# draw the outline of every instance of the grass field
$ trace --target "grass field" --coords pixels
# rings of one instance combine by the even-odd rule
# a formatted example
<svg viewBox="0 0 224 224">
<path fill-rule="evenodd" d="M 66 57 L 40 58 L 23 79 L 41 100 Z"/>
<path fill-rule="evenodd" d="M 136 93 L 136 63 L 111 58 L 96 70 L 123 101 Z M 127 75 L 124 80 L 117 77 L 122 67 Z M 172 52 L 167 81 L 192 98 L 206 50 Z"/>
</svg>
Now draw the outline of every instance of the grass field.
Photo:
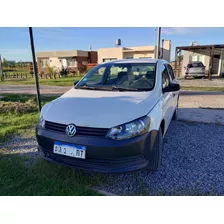
<svg viewBox="0 0 224 224">
<path fill-rule="evenodd" d="M 7 112 L 7 111 L 1 114 L 0 119 L 0 142 L 2 142 L 12 135 L 14 134 L 18 134 L 23 133 L 23 131 L 34 126 L 37 122 L 39 114 L 38 115 L 37 106 L 36 108 L 36 112 L 35 110 L 31 112 L 22 114 L 14 112 Z M 32 105 L 35 109 L 36 101 L 36 96 L 32 95 L 24 94 L 0 94 L 5 97 L 1 100 L 3 101 L 1 105 L 1 107 L 8 106 L 8 104 L 14 106 L 14 102 L 20 102 L 26 104 L 28 101 L 30 106 Z M 56 96 L 42 96 L 42 103 L 43 105 L 48 102 L 56 98 Z M 19 105 L 23 107 L 23 104 Z"/>
<path fill-rule="evenodd" d="M 86 172 L 65 167 L 46 162 L 39 157 L 32 161 L 31 162 L 28 155 L 21 156 L 14 154 L 7 154 L 3 148 L 0 153 L 0 171 L 1 175 L 0 180 L 0 196 L 40 196 L 44 195 L 49 196 L 93 196 L 102 195 L 91 189 L 91 188 L 102 180 L 99 175 L 95 176 L 94 175 L 90 175 Z"/>
<path fill-rule="evenodd" d="M 48 79 L 44 78 L 40 79 L 39 77 L 39 81 L 40 85 L 44 85 L 61 86 L 73 86 L 74 82 L 79 80 L 83 77 L 81 76 L 77 76 L 73 77 L 65 77 L 58 79 L 60 78 L 54 79 Z M 22 78 L 13 78 L 9 80 L 1 81 L 0 84 L 3 85 L 24 85 L 35 84 L 35 82 L 34 78 L 30 77 L 26 79 L 25 78 L 21 79 Z"/>
<path fill-rule="evenodd" d="M 15 154 L 10 150 L 5 142 L 10 140 L 13 136 L 18 135 L 24 137 L 34 137 L 35 133 L 34 128 L 37 122 L 39 114 L 38 114 L 37 110 L 30 112 L 25 112 L 21 114 L 16 112 L 5 112 L 1 114 L 0 119 L 0 195 L 4 196 L 15 195 L 72 195 L 76 195 L 80 196 L 85 195 L 102 195 L 91 189 L 92 185 L 93 186 L 104 179 L 99 175 L 90 174 L 87 172 L 76 170 L 70 168 L 49 163 L 38 157 L 33 159 L 27 154 Z M 36 99 L 34 95 L 20 94 L 22 95 L 14 94 L 3 94 L 4 98 L 1 107 L 10 104 L 18 103 L 25 104 L 29 102 L 29 105 L 34 104 L 36 105 Z M 56 97 L 50 96 L 42 96 L 43 101 L 43 105 Z"/>
<path fill-rule="evenodd" d="M 224 87 L 198 87 L 192 86 L 186 87 L 188 86 L 181 86 L 181 90 L 193 90 L 208 91 L 219 91 L 224 92 Z"/>
<path fill-rule="evenodd" d="M 40 85 L 44 85 L 59 86 L 73 86 L 74 81 L 78 81 L 84 76 L 76 76 L 74 77 L 66 77 L 58 79 L 46 79 L 44 78 L 39 80 Z M 0 82 L 0 84 L 11 85 L 24 85 L 35 84 L 35 79 L 30 77 L 26 79 L 13 79 Z M 219 91 L 224 92 L 224 87 L 204 87 L 186 86 L 181 86 L 181 90 L 191 90 L 210 91 Z"/>
</svg>

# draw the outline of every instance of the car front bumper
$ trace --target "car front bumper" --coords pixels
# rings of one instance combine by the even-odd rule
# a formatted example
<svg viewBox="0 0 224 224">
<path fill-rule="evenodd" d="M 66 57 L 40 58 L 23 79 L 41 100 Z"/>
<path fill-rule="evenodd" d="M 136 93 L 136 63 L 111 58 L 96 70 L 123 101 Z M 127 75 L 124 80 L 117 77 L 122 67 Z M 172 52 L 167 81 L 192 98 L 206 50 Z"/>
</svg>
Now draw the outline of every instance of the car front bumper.
<svg viewBox="0 0 224 224">
<path fill-rule="evenodd" d="M 103 137 L 81 136 L 68 137 L 66 134 L 56 132 L 37 128 L 36 130 L 36 134 L 38 145 L 38 149 L 41 153 L 43 158 L 49 161 L 77 168 L 99 172 L 110 173 L 114 173 L 127 172 L 141 169 L 146 168 L 149 164 L 153 154 L 154 144 L 158 131 L 151 131 L 148 133 L 131 139 L 121 140 L 113 140 Z M 79 159 L 67 156 L 57 154 L 53 153 L 53 149 L 54 141 L 59 141 L 59 142 L 86 146 L 86 159 Z"/>
</svg>

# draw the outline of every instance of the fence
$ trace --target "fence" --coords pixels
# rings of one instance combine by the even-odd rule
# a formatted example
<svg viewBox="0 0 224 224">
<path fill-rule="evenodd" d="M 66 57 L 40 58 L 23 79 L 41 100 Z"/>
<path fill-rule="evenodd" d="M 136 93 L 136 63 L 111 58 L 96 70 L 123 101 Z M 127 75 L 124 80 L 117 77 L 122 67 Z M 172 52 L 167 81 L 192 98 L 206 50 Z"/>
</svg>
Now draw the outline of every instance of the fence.
<svg viewBox="0 0 224 224">
<path fill-rule="evenodd" d="M 182 61 L 177 61 L 176 68 L 175 67 L 175 61 L 172 61 L 170 64 L 172 67 L 176 76 L 176 77 L 180 77 L 182 73 L 182 71 L 183 61 L 181 60 Z"/>
</svg>

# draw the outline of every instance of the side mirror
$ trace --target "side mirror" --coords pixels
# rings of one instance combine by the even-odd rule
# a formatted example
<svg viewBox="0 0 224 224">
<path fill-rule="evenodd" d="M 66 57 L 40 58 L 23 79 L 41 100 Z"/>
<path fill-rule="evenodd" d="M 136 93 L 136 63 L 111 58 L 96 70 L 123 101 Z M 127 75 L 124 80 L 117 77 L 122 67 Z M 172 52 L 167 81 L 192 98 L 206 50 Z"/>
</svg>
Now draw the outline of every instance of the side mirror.
<svg viewBox="0 0 224 224">
<path fill-rule="evenodd" d="M 80 81 L 74 81 L 74 86 L 76 86 L 76 84 Z"/>
<path fill-rule="evenodd" d="M 171 84 L 167 87 L 163 89 L 164 94 L 166 92 L 173 92 L 181 90 L 180 89 L 180 85 L 177 83 L 169 83 Z"/>
</svg>

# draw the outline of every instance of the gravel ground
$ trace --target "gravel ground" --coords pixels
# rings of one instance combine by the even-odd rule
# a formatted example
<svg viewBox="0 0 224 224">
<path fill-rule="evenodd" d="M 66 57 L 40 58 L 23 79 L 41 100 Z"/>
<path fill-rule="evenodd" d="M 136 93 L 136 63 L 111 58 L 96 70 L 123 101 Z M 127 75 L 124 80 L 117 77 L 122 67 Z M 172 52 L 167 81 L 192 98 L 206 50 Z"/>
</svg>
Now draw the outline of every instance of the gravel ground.
<svg viewBox="0 0 224 224">
<path fill-rule="evenodd" d="M 29 156 L 27 157 L 31 160 L 35 159 L 38 155 L 37 150 L 37 143 L 35 137 L 27 137 L 21 136 L 17 136 L 12 139 L 11 140 L 4 143 L 0 144 L 0 149 L 4 149 L 4 152 L 8 154 L 10 153 L 15 154 L 19 154 L 22 156 Z"/>
<path fill-rule="evenodd" d="M 208 78 L 204 79 L 189 79 L 185 80 L 184 78 L 178 78 L 178 81 L 181 86 L 188 86 L 205 87 L 223 87 L 224 85 L 224 79 L 217 78 L 217 76 L 214 76 L 212 80 L 206 79 Z"/>
<path fill-rule="evenodd" d="M 223 136 L 224 132 L 224 126 L 220 126 L 180 122 L 181 121 L 172 122 L 166 135 L 164 141 L 164 149 L 162 165 L 159 171 L 155 172 L 141 171 L 128 174 L 107 175 L 107 182 L 97 188 L 119 195 L 192 195 L 224 195 L 224 166 L 223 164 L 224 152 L 223 148 L 224 144 L 224 140 Z"/>
<path fill-rule="evenodd" d="M 223 148 L 224 144 L 224 140 L 223 136 L 224 132 L 224 126 L 209 125 L 190 122 L 173 121 L 171 124 L 164 140 L 164 149 L 162 165 L 159 171 L 155 172 L 144 171 L 122 174 L 100 174 L 88 172 L 90 175 L 99 176 L 99 178 L 103 178 L 103 184 L 96 186 L 97 189 L 109 192 L 118 195 L 209 195 L 224 195 L 224 166 L 223 164 L 224 152 Z M 36 143 L 35 138 L 15 137 L 13 140 L 4 145 L 0 145 L 0 148 L 4 147 L 11 150 L 12 153 L 20 153 L 23 155 L 29 155 L 33 159 L 37 156 Z"/>
<path fill-rule="evenodd" d="M 224 92 L 220 92 L 200 91 L 181 91 L 179 101 L 179 107 L 186 108 L 216 108 L 221 109 L 219 108 L 224 108 Z"/>
</svg>

